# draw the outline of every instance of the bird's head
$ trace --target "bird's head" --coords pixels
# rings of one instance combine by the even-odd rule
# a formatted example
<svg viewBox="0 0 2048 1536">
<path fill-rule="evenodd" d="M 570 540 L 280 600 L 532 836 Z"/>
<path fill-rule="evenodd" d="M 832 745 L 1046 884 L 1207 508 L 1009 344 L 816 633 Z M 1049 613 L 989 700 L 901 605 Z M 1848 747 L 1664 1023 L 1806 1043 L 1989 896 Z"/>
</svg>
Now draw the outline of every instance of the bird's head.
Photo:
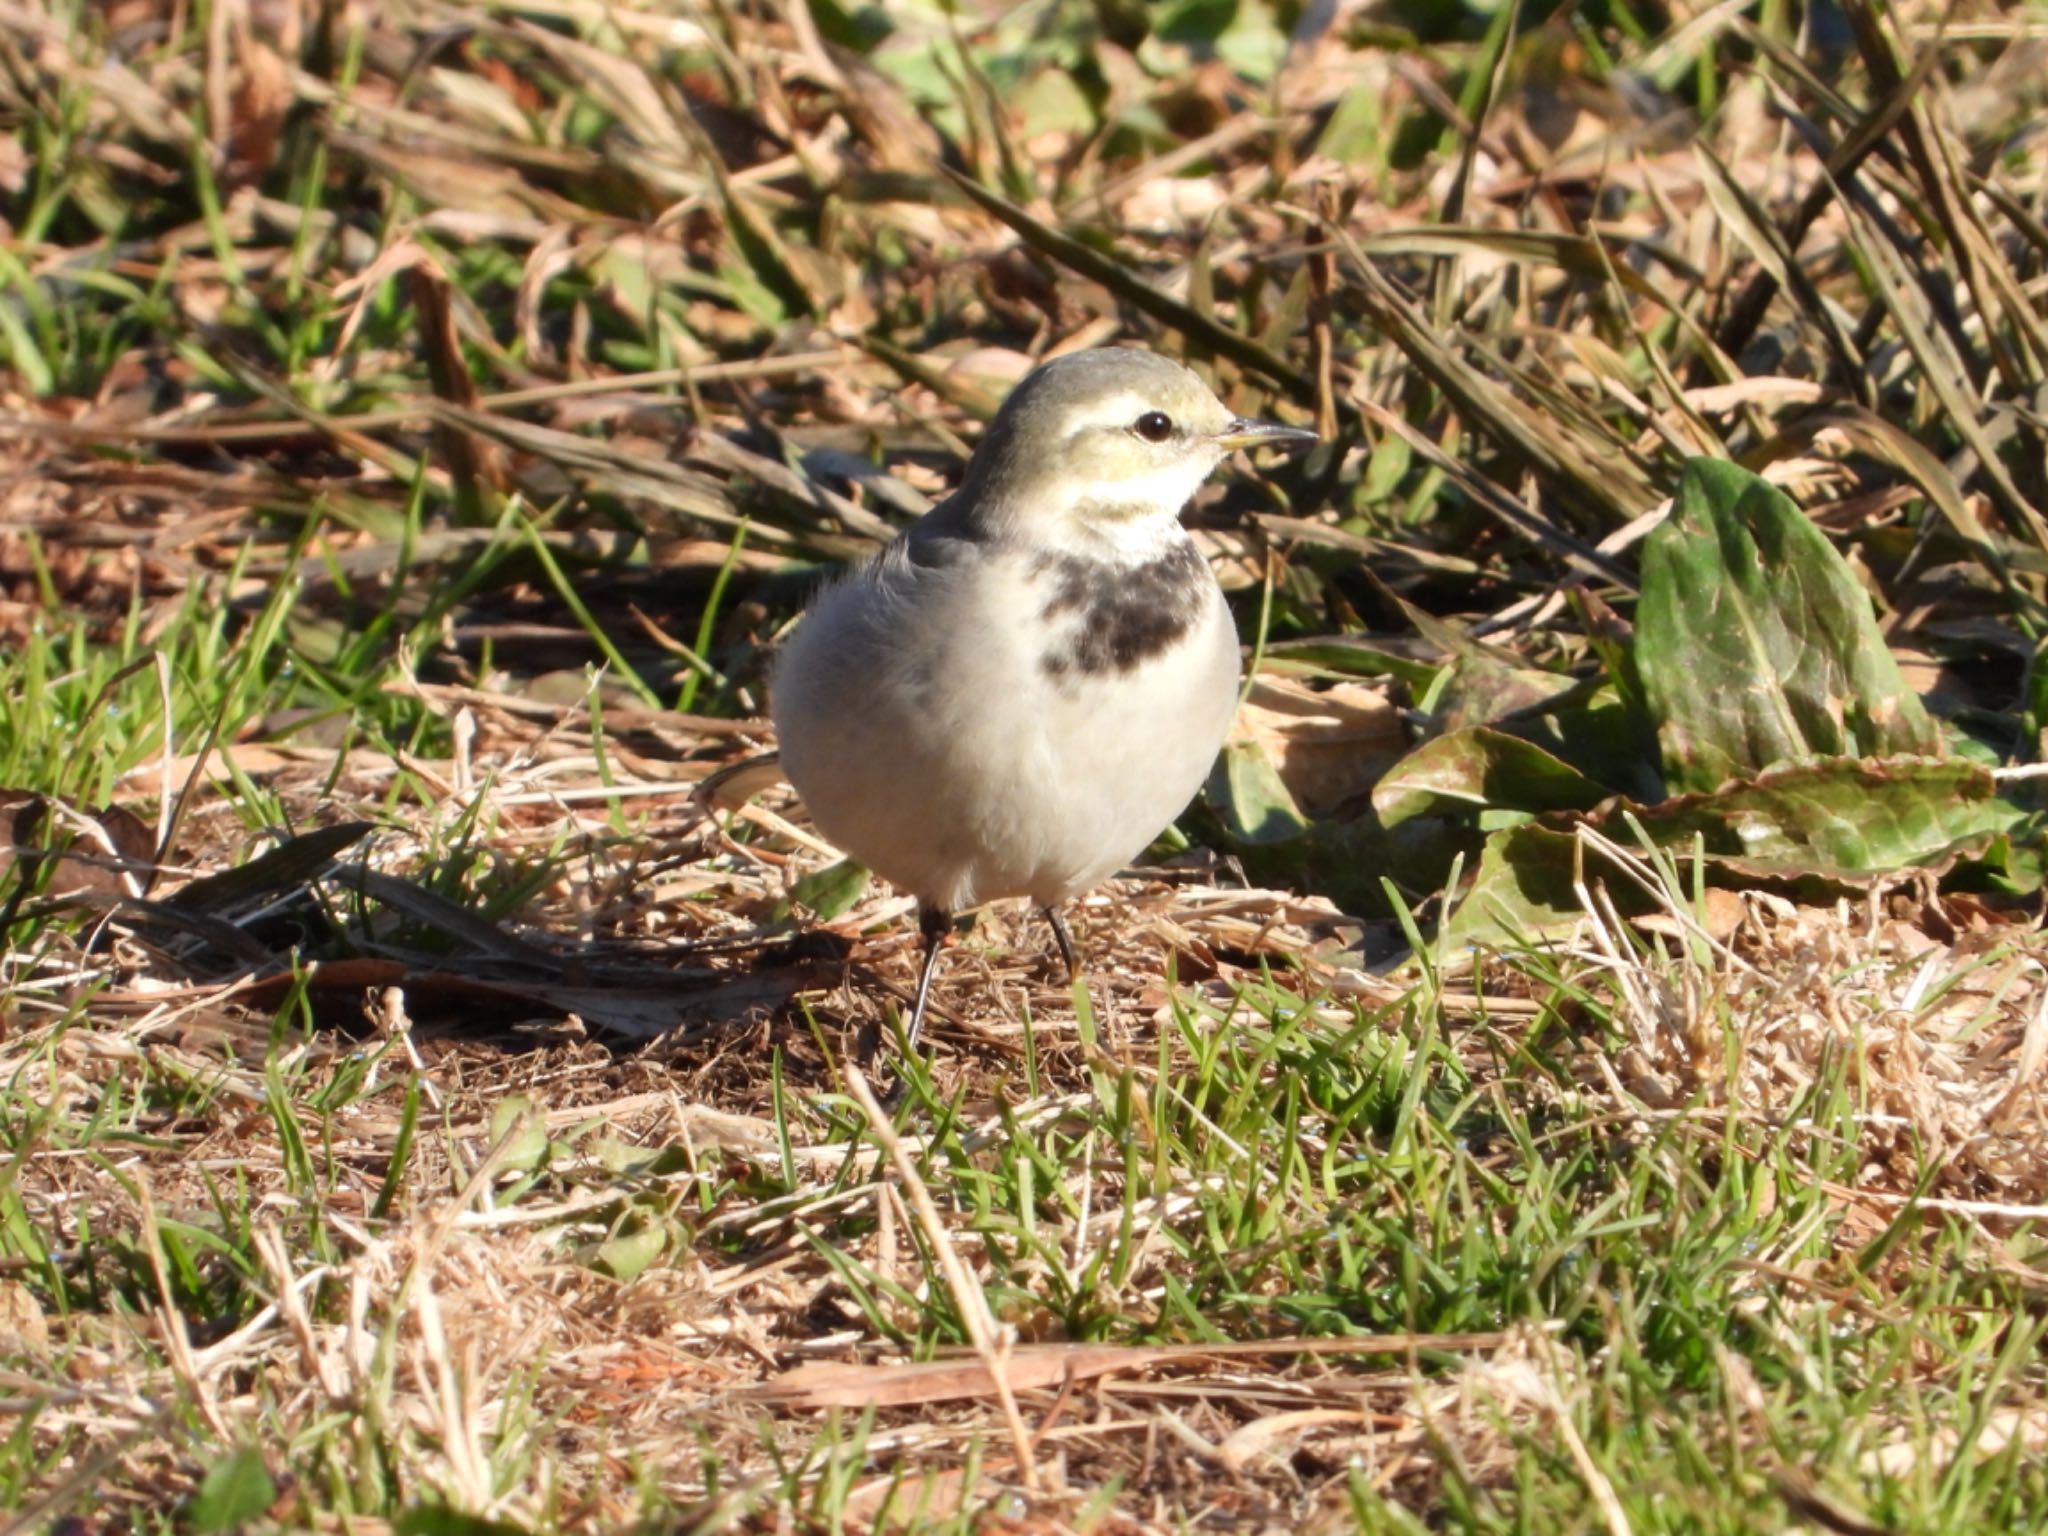
<svg viewBox="0 0 2048 1536">
<path fill-rule="evenodd" d="M 970 469 L 963 496 L 985 517 L 998 518 L 1030 536 L 1129 549 L 1155 542 L 1226 454 L 1240 447 L 1307 444 L 1317 439 L 1311 431 L 1235 416 L 1191 370 L 1162 356 L 1137 350 L 1103 349 L 1068 354 L 1042 365 L 1017 385 L 992 423 Z"/>
</svg>

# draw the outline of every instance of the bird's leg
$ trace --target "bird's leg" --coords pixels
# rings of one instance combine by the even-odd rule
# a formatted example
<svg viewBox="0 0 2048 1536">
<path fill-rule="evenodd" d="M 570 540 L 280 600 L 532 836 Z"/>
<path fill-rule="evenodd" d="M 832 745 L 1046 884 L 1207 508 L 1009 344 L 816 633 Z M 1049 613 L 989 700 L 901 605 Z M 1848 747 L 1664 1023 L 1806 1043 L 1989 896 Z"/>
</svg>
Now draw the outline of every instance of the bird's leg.
<svg viewBox="0 0 2048 1536">
<path fill-rule="evenodd" d="M 906 1048 L 910 1053 L 916 1051 L 943 940 L 952 927 L 952 914 L 941 909 L 927 906 L 920 908 L 919 921 L 924 948 L 923 961 L 906 1038 Z"/>
<path fill-rule="evenodd" d="M 1081 975 L 1081 961 L 1070 932 L 1061 913 L 1056 906 L 1048 905 L 1041 909 L 1050 926 L 1070 983 Z"/>
</svg>

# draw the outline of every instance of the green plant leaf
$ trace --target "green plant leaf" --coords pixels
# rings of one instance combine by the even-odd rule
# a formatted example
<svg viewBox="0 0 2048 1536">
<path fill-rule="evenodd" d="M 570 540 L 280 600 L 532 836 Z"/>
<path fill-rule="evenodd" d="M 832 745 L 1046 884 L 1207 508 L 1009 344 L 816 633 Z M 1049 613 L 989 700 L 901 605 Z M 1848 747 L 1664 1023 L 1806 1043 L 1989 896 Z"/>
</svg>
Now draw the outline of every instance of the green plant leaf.
<svg viewBox="0 0 2048 1536">
<path fill-rule="evenodd" d="M 1415 658 L 1389 646 L 1350 636 L 1331 636 L 1308 640 L 1277 641 L 1266 647 L 1261 666 L 1271 670 L 1340 677 L 1363 676 L 1394 676 L 1418 694 L 1430 688 L 1442 668 L 1443 663 Z"/>
<path fill-rule="evenodd" d="M 2048 831 L 2048 818 L 2037 812 L 2029 816 L 2024 824 L 1992 838 L 1983 851 L 1973 856 L 1975 883 L 2007 895 L 2032 897 L 2048 883 L 2048 839 L 2044 839 L 2044 831 Z"/>
<path fill-rule="evenodd" d="M 1455 653 L 1446 679 L 1434 702 L 1437 720 L 1445 731 L 1497 722 L 1510 715 L 1541 710 L 1570 694 L 1575 685 L 1571 678 L 1538 669 L 1509 665 L 1475 644 Z"/>
<path fill-rule="evenodd" d="M 1528 811 L 1589 810 L 1611 795 L 1609 791 L 1535 744 L 1485 727 L 1470 727 L 1437 737 L 1411 752 L 1383 776 L 1373 790 L 1372 803 L 1383 824 L 1392 827 L 1419 815 L 1496 808 Z"/>
<path fill-rule="evenodd" d="M 529 1171 L 538 1166 L 547 1153 L 549 1142 L 545 1119 L 531 1095 L 515 1094 L 502 1099 L 493 1107 L 489 1123 L 489 1132 L 493 1146 L 510 1133 L 511 1139 L 504 1149 L 502 1168 L 513 1171 Z"/>
<path fill-rule="evenodd" d="M 1413 452 L 1406 440 L 1388 433 L 1373 443 L 1361 475 L 1358 497 L 1360 502 L 1369 505 L 1392 497 L 1407 475 L 1413 461 Z"/>
<path fill-rule="evenodd" d="M 1636 652 L 1633 627 L 1593 591 L 1583 587 L 1572 589 L 1567 595 L 1594 654 L 1598 657 L 1624 716 L 1629 737 L 1646 771 L 1653 772 L 1659 753 L 1656 721 L 1645 698 Z"/>
<path fill-rule="evenodd" d="M 1480 828 L 1444 817 L 1419 816 L 1395 828 L 1384 827 L 1374 815 L 1363 814 L 1343 819 L 1314 819 L 1299 837 L 1260 846 L 1242 845 L 1237 854 L 1254 883 L 1325 895 L 1346 913 L 1371 919 L 1393 916 L 1384 885 L 1390 877 L 1409 903 L 1420 902 L 1443 888 L 1459 855 L 1473 855 L 1479 846 Z"/>
<path fill-rule="evenodd" d="M 1444 940 L 1454 946 L 1499 944 L 1575 921 L 1581 911 L 1573 885 L 1575 823 L 1597 826 L 1626 846 L 1651 844 L 1673 850 L 1687 869 L 1695 846 L 1702 852 L 1710 880 L 1737 886 L 1765 880 L 1833 892 L 1866 889 L 1873 879 L 1915 867 L 1944 871 L 1965 858 L 1982 858 L 1991 883 L 2022 890 L 2039 875 L 2038 835 L 2027 835 L 2042 818 L 2001 796 L 1990 772 L 1975 764 L 1925 758 L 1835 759 L 1789 765 L 1707 794 L 1683 796 L 1649 807 L 1612 799 L 1591 816 L 1558 815 L 1491 834 L 1465 897 L 1444 926 Z M 1623 914 L 1642 909 L 1642 896 L 1622 881 L 1605 881 Z"/>
<path fill-rule="evenodd" d="M 1787 496 L 1733 463 L 1697 457 L 1686 464 L 1671 516 L 1645 542 L 1635 655 L 1647 704 L 1658 723 L 1666 782 L 1676 792 L 1714 790 L 1729 779 L 1816 757 L 1874 757 L 1940 753 L 1940 737 L 1916 695 L 1907 687 L 1877 628 L 1868 598 L 1841 557 Z"/>
<path fill-rule="evenodd" d="M 1269 757 L 1258 743 L 1246 740 L 1227 743 L 1207 787 L 1207 797 L 1233 841 L 1254 846 L 1285 842 L 1300 836 L 1309 826 Z"/>
<path fill-rule="evenodd" d="M 1573 883 L 1576 838 L 1569 832 L 1534 824 L 1497 831 L 1485 842 L 1476 871 L 1460 903 L 1444 924 L 1440 940 L 1446 948 L 1491 947 L 1530 938 L 1576 920 L 1582 911 Z"/>
<path fill-rule="evenodd" d="M 853 859 L 844 859 L 804 876 L 791 889 L 791 899 L 823 920 L 829 920 L 847 911 L 863 897 L 871 881 L 870 871 Z"/>
<path fill-rule="evenodd" d="M 646 1178 L 687 1172 L 690 1166 L 689 1156 L 683 1148 L 667 1145 L 651 1147 L 608 1136 L 602 1136 L 593 1140 L 586 1149 L 588 1155 L 600 1166 L 615 1174 Z"/>
<path fill-rule="evenodd" d="M 1527 666 L 1511 653 L 1473 638 L 1460 625 L 1439 618 L 1396 596 L 1401 610 L 1423 639 L 1449 656 L 1448 666 L 1438 680 L 1436 692 L 1424 701 L 1443 731 L 1492 723 L 1511 713 L 1535 709 L 1570 694 L 1578 685 L 1571 677 Z"/>
<path fill-rule="evenodd" d="M 1596 679 L 1556 699 L 1499 717 L 1490 728 L 1533 744 L 1608 791 L 1645 803 L 1660 803 L 1666 796 L 1658 762 L 1656 735 L 1625 702 L 1619 690 L 1605 679 Z"/>
<path fill-rule="evenodd" d="M 255 1447 L 243 1446 L 231 1452 L 207 1470 L 189 1509 L 189 1528 L 200 1533 L 233 1531 L 261 1517 L 277 1498 L 278 1488 L 268 1472 L 261 1454 Z"/>
<path fill-rule="evenodd" d="M 636 1214 L 626 1218 L 619 1228 L 599 1246 L 596 1256 L 598 1264 L 617 1281 L 628 1282 L 636 1278 L 659 1258 L 667 1245 L 669 1233 L 664 1223 Z"/>
<path fill-rule="evenodd" d="M 523 1536 L 527 1528 L 512 1523 L 492 1520 L 439 1504 L 421 1504 L 402 1511 L 392 1525 L 393 1536 Z"/>
<path fill-rule="evenodd" d="M 1706 851 L 1730 867 L 1758 873 L 1855 881 L 1911 867 L 1945 867 L 1963 854 L 1987 849 L 1994 837 L 2017 826 L 2029 813 L 2001 795 L 1988 769 L 1952 759 L 1895 758 L 1891 759 L 1828 759 L 1778 768 L 1708 795 L 1682 797 L 1636 812 L 1647 833 L 1660 844 L 1684 843 L 1698 833 Z"/>
</svg>

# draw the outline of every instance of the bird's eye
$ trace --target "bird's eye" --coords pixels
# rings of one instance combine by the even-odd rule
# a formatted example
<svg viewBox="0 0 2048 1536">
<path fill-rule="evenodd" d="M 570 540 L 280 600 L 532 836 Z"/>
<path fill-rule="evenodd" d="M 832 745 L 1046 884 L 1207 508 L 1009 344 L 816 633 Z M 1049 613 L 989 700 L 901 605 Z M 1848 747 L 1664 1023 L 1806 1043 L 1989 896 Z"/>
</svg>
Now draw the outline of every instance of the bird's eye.
<svg viewBox="0 0 2048 1536">
<path fill-rule="evenodd" d="M 1174 434 L 1174 424 L 1166 413 L 1154 410 L 1141 415 L 1134 424 L 1132 429 L 1144 440 L 1154 443 L 1164 442 Z"/>
</svg>

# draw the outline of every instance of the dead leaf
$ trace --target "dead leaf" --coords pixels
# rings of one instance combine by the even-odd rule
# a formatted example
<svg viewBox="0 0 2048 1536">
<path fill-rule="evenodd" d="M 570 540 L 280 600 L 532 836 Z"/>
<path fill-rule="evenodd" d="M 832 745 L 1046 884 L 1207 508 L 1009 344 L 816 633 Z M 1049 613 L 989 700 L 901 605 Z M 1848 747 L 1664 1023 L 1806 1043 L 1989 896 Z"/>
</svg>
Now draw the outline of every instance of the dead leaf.
<svg viewBox="0 0 2048 1536">
<path fill-rule="evenodd" d="M 1693 914 L 1701 923 L 1708 935 L 1716 941 L 1725 941 L 1737 930 L 1746 914 L 1747 910 L 1742 894 L 1719 887 L 1707 887 L 1702 894 L 1699 911 Z M 1673 938 L 1690 936 L 1694 929 L 1668 913 L 1652 912 L 1633 918 L 1633 924 L 1638 930 Z"/>
<path fill-rule="evenodd" d="M 0 1340 L 10 1340 L 16 1352 L 41 1355 L 49 1345 L 49 1330 L 45 1315 L 33 1292 L 26 1286 L 14 1281 L 0 1281 Z"/>
<path fill-rule="evenodd" d="M 1289 1453 L 1310 1430 L 1330 1425 L 1367 1426 L 1377 1417 L 1357 1410 L 1333 1409 L 1307 1409 L 1263 1416 L 1240 1427 L 1224 1439 L 1217 1448 L 1218 1458 L 1229 1471 L 1242 1473 L 1259 1460 Z"/>
<path fill-rule="evenodd" d="M 0 849 L 0 874 L 18 868 L 32 876 L 42 861 L 56 859 L 43 890 L 50 899 L 86 894 L 118 899 L 145 893 L 155 875 L 156 834 L 133 813 L 117 805 L 90 812 L 61 799 L 16 789 L 0 789 L 0 818 L 5 818 L 8 846 Z"/>
<path fill-rule="evenodd" d="M 1260 674 L 1237 716 L 1232 739 L 1254 742 L 1264 749 L 1299 808 L 1311 815 L 1324 814 L 1364 794 L 1410 749 L 1409 733 L 1400 711 L 1380 690 L 1363 684 L 1341 683 L 1319 690 L 1291 678 Z"/>
<path fill-rule="evenodd" d="M 289 70 L 277 53 L 259 40 L 245 36 L 239 44 L 239 63 L 231 93 L 224 179 L 232 188 L 260 182 L 271 167 L 293 95 Z"/>
</svg>

